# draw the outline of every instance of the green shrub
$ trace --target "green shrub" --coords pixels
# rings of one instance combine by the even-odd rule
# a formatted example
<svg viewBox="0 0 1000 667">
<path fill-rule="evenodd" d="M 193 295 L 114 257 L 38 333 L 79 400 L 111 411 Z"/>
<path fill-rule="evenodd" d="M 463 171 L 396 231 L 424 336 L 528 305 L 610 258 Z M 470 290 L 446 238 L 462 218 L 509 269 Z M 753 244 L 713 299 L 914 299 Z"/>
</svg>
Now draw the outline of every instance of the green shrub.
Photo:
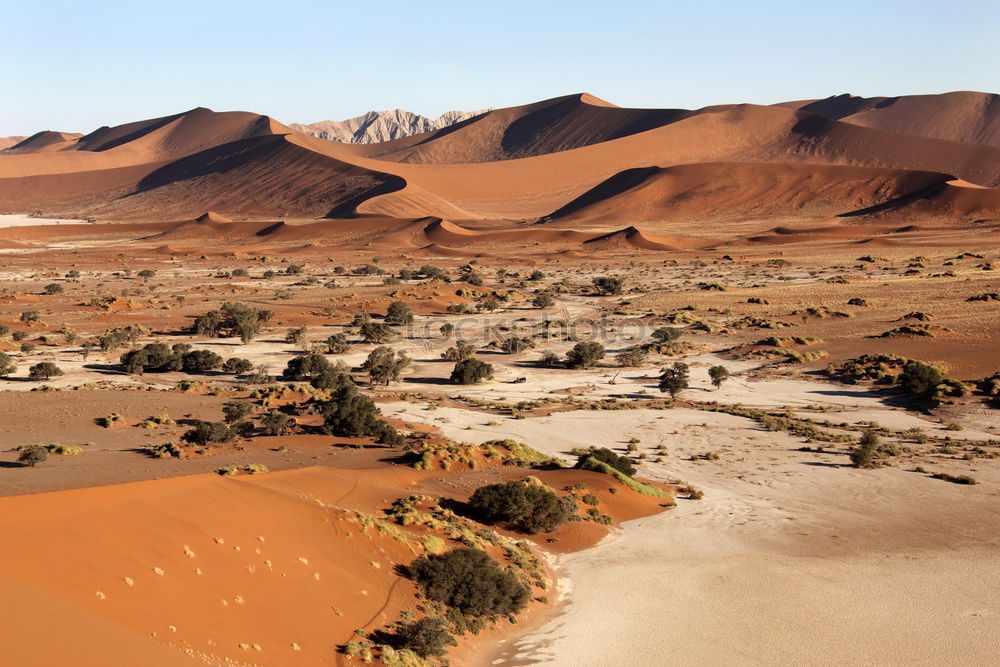
<svg viewBox="0 0 1000 667">
<path fill-rule="evenodd" d="M 599 343 L 595 341 L 578 342 L 572 349 L 568 351 L 566 357 L 567 365 L 571 368 L 588 368 L 594 365 L 605 356 L 605 348 Z"/>
<path fill-rule="evenodd" d="M 409 568 L 411 575 L 427 599 L 452 607 L 468 616 L 503 616 L 518 613 L 530 600 L 530 590 L 513 574 L 505 570 L 484 552 L 477 549 L 459 548 L 440 555 L 425 555 L 413 562 Z"/>
<path fill-rule="evenodd" d="M 18 461 L 23 465 L 33 467 L 39 463 L 46 461 L 49 455 L 49 451 L 44 445 L 29 445 L 22 449 L 18 457 Z"/>
<path fill-rule="evenodd" d="M 447 647 L 458 645 L 448 630 L 449 625 L 446 620 L 440 617 L 427 617 L 411 622 L 402 622 L 397 625 L 393 643 L 397 649 L 407 649 L 412 651 L 422 658 L 435 657 L 443 657 L 446 653 Z"/>
<path fill-rule="evenodd" d="M 212 443 L 220 443 L 229 441 L 233 439 L 234 435 L 230 428 L 225 423 L 217 422 L 198 421 L 193 428 L 183 434 L 182 439 L 193 444 L 206 445 Z"/>
<path fill-rule="evenodd" d="M 492 379 L 494 373 L 492 365 L 475 358 L 467 358 L 456 363 L 450 377 L 451 382 L 455 384 L 474 384 L 483 380 L 487 380 Z"/>
<path fill-rule="evenodd" d="M 523 482 L 511 481 L 510 482 L 486 485 L 476 489 L 469 502 L 474 511 L 488 523 L 504 522 L 519 530 L 529 533 L 549 532 L 565 522 L 569 516 L 566 506 L 549 488 Z"/>
<path fill-rule="evenodd" d="M 602 462 L 624 474 L 630 477 L 635 474 L 636 470 L 631 461 L 627 456 L 621 456 L 609 449 L 605 448 L 591 448 L 579 457 L 575 467 L 583 469 L 587 459 L 593 459 Z"/>
</svg>

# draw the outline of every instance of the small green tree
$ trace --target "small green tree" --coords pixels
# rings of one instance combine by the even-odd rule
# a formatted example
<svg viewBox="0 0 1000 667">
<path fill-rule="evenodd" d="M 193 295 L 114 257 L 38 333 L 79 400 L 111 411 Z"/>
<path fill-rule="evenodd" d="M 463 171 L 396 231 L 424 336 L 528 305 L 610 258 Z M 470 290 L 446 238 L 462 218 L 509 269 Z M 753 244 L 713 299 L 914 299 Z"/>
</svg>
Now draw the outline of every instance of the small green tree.
<svg viewBox="0 0 1000 667">
<path fill-rule="evenodd" d="M 571 368 L 589 368 L 605 357 L 605 348 L 599 343 L 595 341 L 585 341 L 578 343 L 571 349 L 567 353 L 566 357 L 567 365 Z"/>
<path fill-rule="evenodd" d="M 602 462 L 629 476 L 633 476 L 636 470 L 631 460 L 626 456 L 619 455 L 607 448 L 593 448 L 580 455 L 575 466 L 577 468 L 585 468 L 588 457 Z"/>
<path fill-rule="evenodd" d="M 370 382 L 374 384 L 389 384 L 400 379 L 403 371 L 411 362 L 408 356 L 401 351 L 395 351 L 387 346 L 379 346 L 373 350 L 362 364 L 361 369 L 369 374 Z"/>
<path fill-rule="evenodd" d="M 193 428 L 183 434 L 182 439 L 193 444 L 204 445 L 215 443 L 227 442 L 233 439 L 234 434 L 226 424 L 221 422 L 214 422 L 198 421 Z"/>
<path fill-rule="evenodd" d="M 29 367 L 29 377 L 33 379 L 39 379 L 47 381 L 53 377 L 63 375 L 63 371 L 55 364 L 51 362 L 40 362 Z"/>
<path fill-rule="evenodd" d="M 866 430 L 860 438 L 858 445 L 851 450 L 850 457 L 853 465 L 858 468 L 867 469 L 871 469 L 879 467 L 885 463 L 884 458 L 880 449 L 880 439 L 875 431 L 871 430 Z"/>
<path fill-rule="evenodd" d="M 472 358 L 475 352 L 475 346 L 465 341 L 459 340 L 456 345 L 447 349 L 442 355 L 442 359 L 449 361 L 458 362 Z"/>
<path fill-rule="evenodd" d="M 247 359 L 243 358 L 232 357 L 226 360 L 222 367 L 223 372 L 234 374 L 242 374 L 249 373 L 253 368 L 253 363 Z"/>
<path fill-rule="evenodd" d="M 295 420 L 289 416 L 277 410 L 271 410 L 261 418 L 260 422 L 265 434 L 272 436 L 278 436 L 283 435 L 291 430 L 295 425 Z"/>
<path fill-rule="evenodd" d="M 350 350 L 350 344 L 345 333 L 337 333 L 328 337 L 327 341 L 326 341 L 329 354 L 339 355 L 344 354 Z"/>
<path fill-rule="evenodd" d="M 468 358 L 457 362 L 450 376 L 451 382 L 455 384 L 474 384 L 481 381 L 492 379 L 494 372 L 493 365 L 474 358 Z"/>
<path fill-rule="evenodd" d="M 385 323 L 390 325 L 399 326 L 409 324 L 413 322 L 414 316 L 412 311 L 405 302 L 397 301 L 389 305 L 385 319 Z"/>
<path fill-rule="evenodd" d="M 373 322 L 369 321 L 361 324 L 359 332 L 362 338 L 368 343 L 374 343 L 379 344 L 385 342 L 391 337 L 396 335 L 389 325 L 383 322 Z"/>
<path fill-rule="evenodd" d="M 659 388 L 661 392 L 670 392 L 671 399 L 675 399 L 680 392 L 688 388 L 689 384 L 689 374 L 687 364 L 680 362 L 675 362 L 672 366 L 663 369 L 659 378 Z"/>
<path fill-rule="evenodd" d="M 709 377 L 714 387 L 719 388 L 731 376 L 728 370 L 725 366 L 719 365 L 709 367 Z"/>
<path fill-rule="evenodd" d="M 537 308 L 544 309 L 549 308 L 555 305 L 555 300 L 549 293 L 542 293 L 535 296 L 532 301 L 532 305 Z"/>
</svg>

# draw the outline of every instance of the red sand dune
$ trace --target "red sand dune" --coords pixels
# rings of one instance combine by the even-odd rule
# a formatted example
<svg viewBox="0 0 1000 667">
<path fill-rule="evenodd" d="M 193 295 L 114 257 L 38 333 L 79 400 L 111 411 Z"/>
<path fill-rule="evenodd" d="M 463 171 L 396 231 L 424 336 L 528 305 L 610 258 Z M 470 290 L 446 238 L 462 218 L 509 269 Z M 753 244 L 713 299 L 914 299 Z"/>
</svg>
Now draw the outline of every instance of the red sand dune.
<svg viewBox="0 0 1000 667">
<path fill-rule="evenodd" d="M 799 109 L 849 123 L 904 134 L 1000 147 L 1000 99 L 997 95 L 968 91 L 958 91 L 936 95 L 922 95 L 864 98 L 845 94 L 824 99 L 801 102 L 791 102 L 775 105 Z"/>
<path fill-rule="evenodd" d="M 944 178 L 990 188 L 1000 184 L 1000 148 L 991 145 L 994 99 L 980 94 L 955 93 L 872 103 L 838 99 L 780 106 L 732 105 L 686 110 L 621 109 L 584 94 L 492 111 L 446 129 L 382 144 L 347 145 L 299 134 L 265 116 L 240 112 L 218 113 L 205 109 L 110 128 L 40 146 L 37 152 L 0 155 L 0 210 L 119 219 L 192 219 L 210 210 L 241 219 L 378 217 L 411 220 L 429 216 L 458 221 L 528 221 L 553 214 L 568 224 L 612 231 L 643 222 L 740 219 L 779 215 L 828 216 L 848 213 L 993 219 L 996 215 L 992 190 L 952 192 L 950 186 L 905 206 L 898 199 Z M 966 128 L 959 135 L 934 128 L 959 122 Z"/>
</svg>

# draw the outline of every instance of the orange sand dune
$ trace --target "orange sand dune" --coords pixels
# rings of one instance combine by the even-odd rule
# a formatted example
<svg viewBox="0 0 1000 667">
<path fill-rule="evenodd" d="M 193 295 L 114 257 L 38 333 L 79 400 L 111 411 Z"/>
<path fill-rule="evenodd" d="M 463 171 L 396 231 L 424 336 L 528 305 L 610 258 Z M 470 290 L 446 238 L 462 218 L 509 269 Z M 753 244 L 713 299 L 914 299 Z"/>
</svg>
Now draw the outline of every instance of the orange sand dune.
<svg viewBox="0 0 1000 667">
<path fill-rule="evenodd" d="M 357 150 L 357 154 L 391 161 L 414 163 L 474 163 L 513 159 L 569 150 L 643 132 L 696 113 L 687 110 L 621 108 L 585 93 L 557 98 L 523 106 L 494 110 L 442 130 L 385 143 L 369 145 Z"/>
<path fill-rule="evenodd" d="M 852 124 L 904 134 L 1000 147 L 1000 99 L 997 95 L 970 91 L 959 91 L 935 95 L 914 95 L 898 97 L 881 97 L 867 98 L 844 95 L 805 102 L 791 102 L 780 105 L 800 109 Z"/>
<path fill-rule="evenodd" d="M 553 213 L 551 218 L 573 226 L 606 224 L 607 220 L 633 220 L 637 222 L 654 222 L 688 219 L 747 219 L 771 216 L 831 216 L 873 206 L 934 186 L 941 186 L 950 176 L 938 173 L 841 166 L 792 164 L 703 163 L 662 168 L 652 167 L 629 170 L 619 173 Z"/>
<path fill-rule="evenodd" d="M 110 169 L 181 158 L 226 143 L 257 137 L 292 133 L 290 129 L 265 116 L 246 112 L 214 112 L 207 109 L 199 108 L 181 114 L 127 124 L 111 128 L 103 127 L 87 135 L 73 140 L 52 144 L 48 149 L 20 154 L 0 154 L 0 178 L 5 178 L 49 174 L 63 174 L 91 170 Z"/>
<path fill-rule="evenodd" d="M 3 605 L 17 617 L 0 625 L 4 646 L 26 645 L 50 655 L 51 660 L 27 660 L 16 664 L 171 665 L 185 662 L 162 649 L 164 644 L 241 663 L 268 665 L 336 665 L 335 646 L 348 640 L 360 619 L 393 621 L 401 605 L 412 603 L 413 585 L 393 575 L 393 567 L 416 558 L 412 549 L 372 528 L 366 530 L 348 507 L 372 513 L 416 477 L 415 471 L 340 471 L 322 467 L 238 479 L 204 475 L 0 499 L 0 522 L 6 539 L 0 557 L 0 590 L 24 605 Z M 23 630 L 38 636 L 33 627 L 59 633 L 60 642 L 24 642 Z M 114 641 L 120 642 L 110 656 L 103 655 Z"/>
<path fill-rule="evenodd" d="M 582 94 L 488 113 L 442 130 L 379 145 L 345 145 L 296 133 L 264 116 L 239 112 L 215 113 L 205 109 L 96 131 L 59 150 L 0 157 L 0 210 L 127 219 L 148 218 L 151 210 L 161 217 L 193 218 L 210 209 L 245 218 L 383 216 L 413 219 L 431 215 L 452 220 L 527 220 L 580 208 L 608 188 L 624 190 L 622 172 L 660 166 L 663 193 L 650 203 L 631 195 L 590 211 L 590 220 L 608 231 L 671 215 L 707 220 L 779 213 L 837 214 L 881 204 L 907 187 L 902 181 L 929 177 L 862 173 L 845 167 L 935 172 L 987 187 L 1000 184 L 1000 148 L 875 129 L 781 106 L 729 105 L 691 111 L 620 109 Z M 758 165 L 743 169 L 732 163 Z"/>
<path fill-rule="evenodd" d="M 13 144 L 5 149 L 5 153 L 12 154 L 29 153 L 59 150 L 69 145 L 75 140 L 83 136 L 82 134 L 51 131 L 42 131 Z"/>
</svg>

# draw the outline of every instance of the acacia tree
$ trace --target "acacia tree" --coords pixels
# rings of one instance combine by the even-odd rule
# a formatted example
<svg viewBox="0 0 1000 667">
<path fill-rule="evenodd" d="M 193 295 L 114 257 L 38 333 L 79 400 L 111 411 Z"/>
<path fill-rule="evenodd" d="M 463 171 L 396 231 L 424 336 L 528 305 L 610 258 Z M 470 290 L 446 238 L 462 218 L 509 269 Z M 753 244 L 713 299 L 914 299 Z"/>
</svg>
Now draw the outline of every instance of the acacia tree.
<svg viewBox="0 0 1000 667">
<path fill-rule="evenodd" d="M 494 371 L 492 365 L 475 358 L 467 358 L 457 362 L 451 374 L 450 379 L 452 383 L 459 384 L 474 384 L 483 380 L 492 379 Z"/>
<path fill-rule="evenodd" d="M 389 305 L 385 319 L 386 324 L 399 326 L 412 323 L 414 318 L 412 310 L 408 307 L 406 303 L 401 301 L 396 301 Z"/>
<path fill-rule="evenodd" d="M 41 379 L 46 381 L 55 376 L 63 375 L 63 371 L 55 364 L 51 362 L 43 362 L 33 365 L 29 369 L 29 377 L 33 379 Z"/>
<path fill-rule="evenodd" d="M 688 365 L 681 362 L 676 362 L 671 366 L 663 369 L 659 379 L 659 388 L 661 392 L 669 392 L 672 400 L 676 398 L 678 394 L 689 386 L 689 380 Z"/>
<path fill-rule="evenodd" d="M 572 368 L 588 368 L 594 365 L 605 356 L 605 348 L 599 343 L 595 341 L 586 341 L 578 343 L 571 349 L 567 353 L 566 357 L 567 365 Z"/>
<path fill-rule="evenodd" d="M 361 369 L 369 374 L 371 385 L 382 383 L 387 385 L 400 379 L 402 372 L 411 362 L 410 358 L 401 351 L 395 351 L 387 346 L 379 346 L 370 353 L 365 362 L 361 365 Z"/>
<path fill-rule="evenodd" d="M 730 377 L 730 373 L 726 367 L 721 365 L 716 365 L 709 368 L 709 375 L 713 386 L 717 389 Z"/>
</svg>

